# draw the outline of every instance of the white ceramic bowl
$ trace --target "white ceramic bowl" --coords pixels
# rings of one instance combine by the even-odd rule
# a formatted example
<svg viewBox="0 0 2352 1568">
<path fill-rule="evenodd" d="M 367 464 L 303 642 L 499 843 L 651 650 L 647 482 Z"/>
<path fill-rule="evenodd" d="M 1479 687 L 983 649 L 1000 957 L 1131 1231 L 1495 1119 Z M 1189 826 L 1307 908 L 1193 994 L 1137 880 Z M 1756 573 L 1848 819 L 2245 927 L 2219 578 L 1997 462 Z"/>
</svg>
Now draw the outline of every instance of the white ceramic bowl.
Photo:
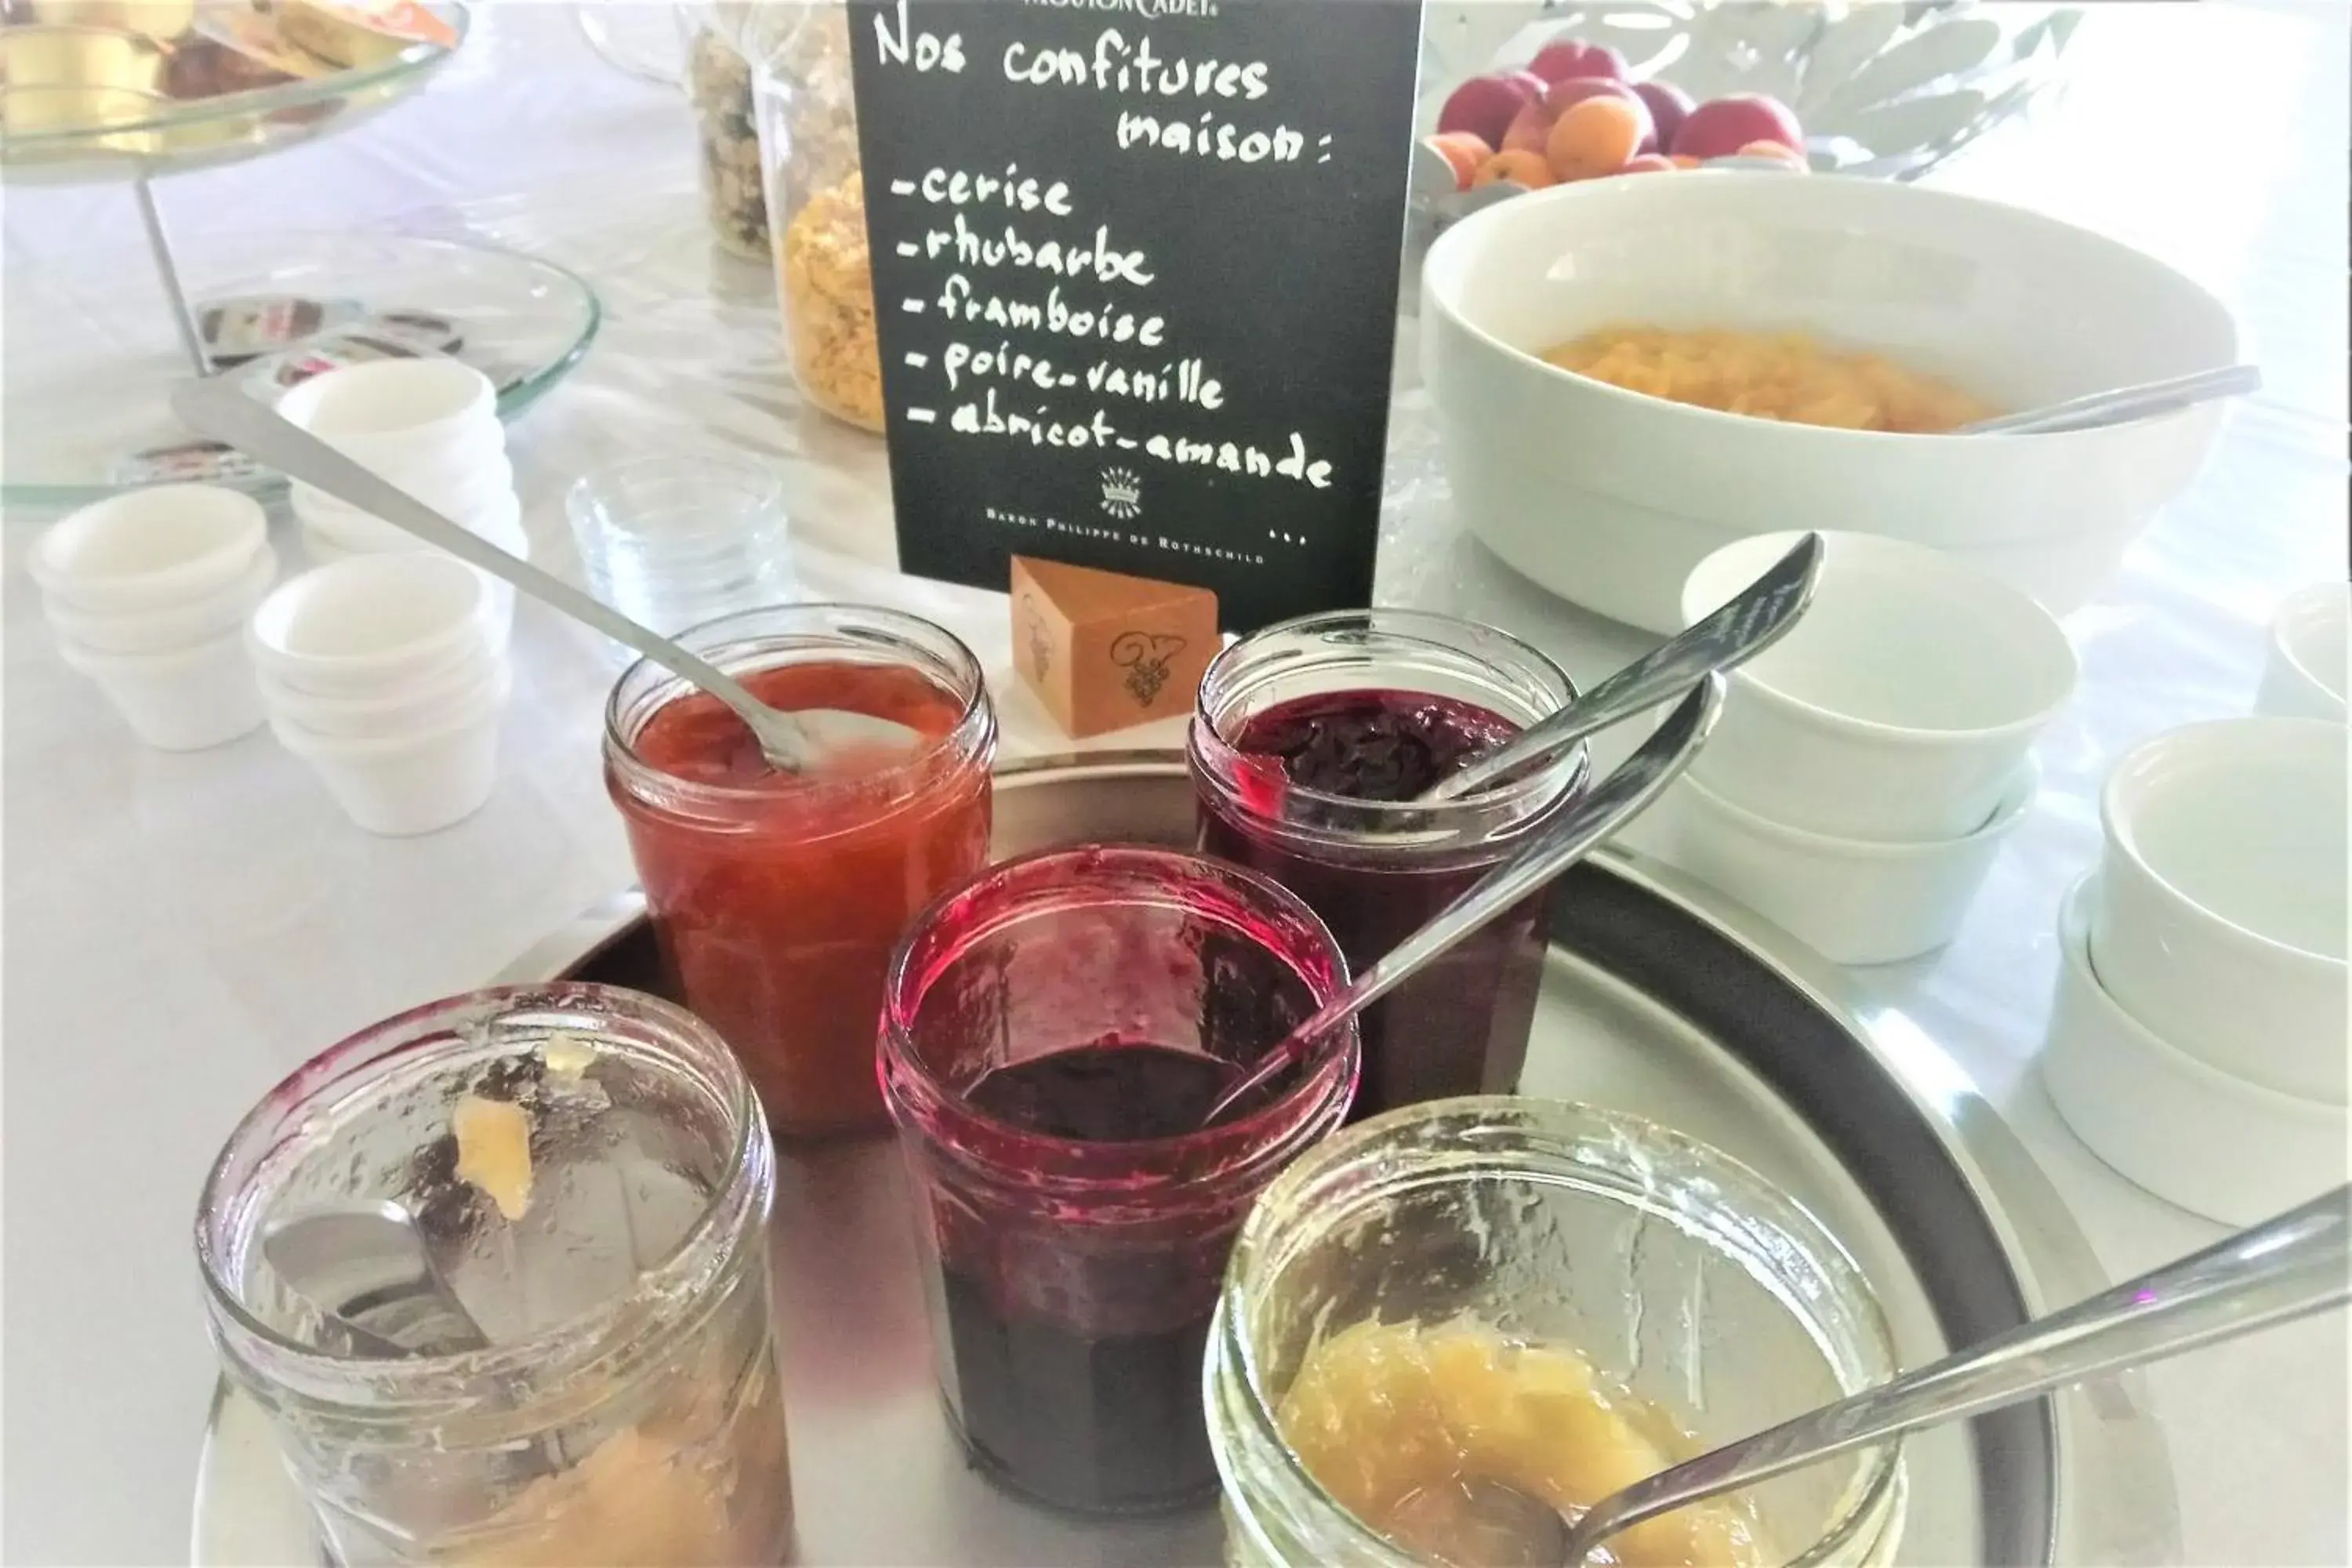
<svg viewBox="0 0 2352 1568">
<path fill-rule="evenodd" d="M 76 510 L 40 534 L 28 555 L 29 571 L 47 595 L 73 609 L 100 614 L 140 614 L 184 605 L 227 589 L 245 575 L 267 542 L 267 516 L 258 502 L 240 492 L 215 486 L 184 484 L 151 487 L 125 492 Z"/>
<path fill-rule="evenodd" d="M 2065 633 L 2034 600 L 1961 559 L 1919 545 L 1863 534 L 1826 533 L 1822 571 L 1807 613 L 1779 643 L 1734 672 L 1721 720 L 1691 769 L 1711 792 L 1771 822 L 1839 837 L 1893 842 L 1942 842 L 1970 835 L 1994 816 L 2034 738 L 2069 700 L 2078 669 Z M 1717 550 L 1695 568 L 1681 592 L 1681 622 L 1687 626 L 1731 600 L 1796 543 L 1798 533 L 1762 535 Z"/>
<path fill-rule="evenodd" d="M 402 687 L 379 695 L 328 698 L 287 685 L 274 675 L 258 671 L 257 679 L 270 719 L 322 739 L 400 740 L 440 727 L 457 711 L 486 692 L 511 683 L 511 668 L 503 658 L 482 662 L 463 661 L 416 685 Z"/>
<path fill-rule="evenodd" d="M 501 651 L 493 640 L 486 577 L 450 556 L 424 551 L 361 555 L 301 574 L 280 586 L 256 611 L 247 632 L 257 665 L 283 686 L 327 697 L 374 697 L 425 688 L 462 663 L 486 667 Z"/>
<path fill-rule="evenodd" d="M 1891 844 L 1832 837 L 1773 823 L 1725 800 L 1689 774 L 1672 785 L 1624 836 L 1631 846 L 1680 868 L 1766 917 L 1836 963 L 1861 965 L 1897 962 L 1936 950 L 1951 941 L 2003 840 L 2028 812 L 2038 788 L 2038 770 L 2029 758 L 2015 774 L 1996 816 L 1969 836 L 1937 844 Z"/>
<path fill-rule="evenodd" d="M 1919 371 L 1948 376 L 2005 410 L 2235 362 L 2238 338 L 2226 308 L 2189 279 L 2128 247 L 2019 207 L 1895 182 L 1691 171 L 1670 179 L 1580 181 L 1513 198 L 1470 216 L 1434 243 L 1423 265 L 1423 355 L 1451 485 L 1463 522 L 1506 563 L 1569 601 L 1656 633 L 1675 630 L 1679 588 L 1693 565 L 1726 542 L 1791 525 L 1905 537 L 1962 555 L 2063 614 L 2087 598 L 2158 509 L 2183 489 L 2204 461 L 2222 417 L 2218 404 L 2105 430 L 1994 438 L 1845 432 L 1726 415 L 1633 394 L 1547 365 L 1537 353 L 1611 323 L 1793 331 L 1881 351 Z"/>
<path fill-rule="evenodd" d="M 2346 1181 L 2347 1136 L 2352 1136 L 2352 1115 L 2342 1106 L 2301 1100 L 2238 1079 L 2169 1046 L 2131 1016 L 2104 987 L 2091 963 L 2089 937 L 2095 877 L 2086 876 L 2069 891 L 2060 914 L 2061 966 L 2047 1042 L 2040 1061 L 2044 1085 L 2062 1118 L 2099 1158 L 2149 1193 L 2211 1220 L 2240 1226 L 2259 1223 Z"/>
<path fill-rule="evenodd" d="M 44 616 L 58 635 L 93 652 L 128 654 L 163 653 L 206 642 L 240 628 L 277 580 L 278 563 L 276 552 L 266 544 L 253 557 L 245 575 L 223 588 L 178 605 L 142 611 L 100 612 L 81 609 L 45 590 L 42 595 Z"/>
<path fill-rule="evenodd" d="M 271 727 L 282 745 L 312 766 L 343 810 L 364 831 L 400 837 L 438 831 L 469 816 L 486 803 L 495 784 L 500 713 L 511 689 L 511 671 L 502 668 L 497 680 L 448 708 L 440 721 L 400 736 L 361 738 L 323 734 L 273 713 Z"/>
<path fill-rule="evenodd" d="M 531 560 L 530 542 L 522 521 L 520 500 L 510 493 L 502 502 L 471 517 L 451 517 L 478 537 L 525 562 Z M 380 547 L 350 548 L 315 528 L 305 526 L 300 532 L 305 557 L 317 567 L 367 554 L 434 550 L 415 536 L 394 530 L 397 539 Z M 489 595 L 485 615 L 495 646 L 502 651 L 509 641 L 517 592 L 508 581 L 484 574 Z"/>
<path fill-rule="evenodd" d="M 362 461 L 404 462 L 425 459 L 498 425 L 495 388 L 485 374 L 460 362 L 441 355 L 409 359 L 389 359 L 338 368 L 307 379 L 289 391 L 277 405 L 281 416 Z"/>
<path fill-rule="evenodd" d="M 379 470 L 382 477 L 431 509 L 457 520 L 516 494 L 515 475 L 510 459 L 500 447 L 452 458 L 446 462 L 404 470 L 389 467 Z M 290 506 L 300 521 L 357 549 L 388 549 L 411 537 L 405 531 L 309 485 L 297 482 L 290 487 Z"/>
<path fill-rule="evenodd" d="M 2312 585 L 2292 594 L 2282 603 L 2272 622 L 2267 659 L 2256 702 L 2256 712 L 2268 716 L 2309 718 L 2344 722 L 2347 713 L 2347 667 L 2352 667 L 2352 634 L 2347 634 L 2347 622 L 2352 622 L 2352 584 L 2334 583 Z"/>
<path fill-rule="evenodd" d="M 61 636 L 58 640 L 60 656 L 69 668 L 92 679 L 143 743 L 171 752 L 201 750 L 237 739 L 258 727 L 266 715 L 241 632 L 233 631 L 205 642 L 164 652 L 138 654 L 108 653 L 86 648 Z"/>
<path fill-rule="evenodd" d="M 2251 718 L 2191 725 L 2162 734 L 2130 752 L 2111 773 L 2099 801 L 2105 837 L 2098 893 L 2089 912 L 2091 960 L 2107 994 L 2170 1045 L 2237 1078 L 2304 1098 L 2346 1102 L 2347 1032 L 2352 1030 L 2352 990 L 2347 989 L 2347 771 L 2346 730 L 2324 721 Z"/>
</svg>

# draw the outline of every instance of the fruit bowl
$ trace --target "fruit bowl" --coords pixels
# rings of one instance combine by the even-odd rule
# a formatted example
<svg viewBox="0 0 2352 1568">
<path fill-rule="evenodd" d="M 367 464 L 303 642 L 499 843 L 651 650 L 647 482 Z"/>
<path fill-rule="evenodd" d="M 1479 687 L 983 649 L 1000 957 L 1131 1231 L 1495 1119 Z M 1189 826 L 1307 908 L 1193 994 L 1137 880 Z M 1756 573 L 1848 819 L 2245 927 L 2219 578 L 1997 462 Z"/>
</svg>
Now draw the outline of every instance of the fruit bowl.
<svg viewBox="0 0 2352 1568">
<path fill-rule="evenodd" d="M 1649 134 L 1633 168 L 1662 168 L 1664 155 L 1679 153 L 1673 127 L 1695 105 L 1719 121 L 1685 163 L 1789 145 L 1810 170 L 1900 179 L 1917 177 L 2033 104 L 2057 81 L 2060 58 L 2082 16 L 2074 7 L 1971 0 L 1860 0 L 1845 5 L 1784 4 L 1770 0 L 1552 0 L 1546 5 L 1433 6 L 1425 37 L 1423 79 L 1436 85 L 1421 111 L 1422 150 L 1413 182 L 1416 212 L 1430 231 L 1531 185 L 1611 173 L 1555 146 L 1549 170 L 1520 157 L 1517 170 L 1487 169 L 1482 179 L 1434 134 L 1471 122 L 1480 127 L 1487 153 L 1544 152 L 1500 106 L 1514 89 L 1545 102 L 1544 127 L 1556 123 L 1570 78 L 1619 78 Z M 1483 92 L 1496 107 L 1484 115 L 1462 100 Z M 1608 113 L 1581 110 L 1609 138 Z"/>
<path fill-rule="evenodd" d="M 1654 633 L 1678 631 L 1681 581 L 1711 550 L 1749 535 L 1803 526 L 1901 537 L 1969 558 L 2063 615 L 2086 600 L 2158 510 L 2187 486 L 2210 451 L 2222 417 L 2217 404 L 2114 427 L 2023 437 L 1896 434 L 1782 423 L 1645 396 L 1545 363 L 1542 352 L 1608 325 L 1805 333 L 1827 344 L 1872 350 L 2007 410 L 2234 362 L 2239 339 L 2227 308 L 2192 280 L 2127 246 L 2010 205 L 1890 181 L 1766 176 L 1702 170 L 1669 176 L 1583 180 L 1497 204 L 1456 224 L 1432 247 L 1423 268 L 1420 337 L 1445 469 L 1463 525 L 1511 567 L 1569 601 Z"/>
</svg>

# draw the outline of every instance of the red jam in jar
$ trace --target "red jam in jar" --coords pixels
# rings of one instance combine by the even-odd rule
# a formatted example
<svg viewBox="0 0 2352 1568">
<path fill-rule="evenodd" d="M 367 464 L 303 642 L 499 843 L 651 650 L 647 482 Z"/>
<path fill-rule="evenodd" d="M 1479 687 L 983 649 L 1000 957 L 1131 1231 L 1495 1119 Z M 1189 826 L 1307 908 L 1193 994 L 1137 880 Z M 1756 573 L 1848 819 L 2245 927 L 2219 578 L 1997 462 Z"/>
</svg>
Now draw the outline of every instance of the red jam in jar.
<svg viewBox="0 0 2352 1568">
<path fill-rule="evenodd" d="M 918 734 L 912 750 L 844 748 L 800 776 L 770 767 L 748 729 L 719 701 L 641 662 L 622 678 L 610 705 L 605 751 L 607 787 L 624 816 L 652 922 L 682 999 L 737 1051 L 779 1132 L 809 1136 L 877 1130 L 887 1124 L 875 1070 L 874 1044 L 889 952 L 909 921 L 929 901 L 987 864 L 995 725 L 975 661 L 948 632 L 908 616 L 853 606 L 803 605 L 730 616 L 687 632 L 680 640 L 779 710 L 835 709 L 897 721 Z"/>
<path fill-rule="evenodd" d="M 1464 801 L 1418 807 L 1413 798 L 1481 753 L 1573 698 L 1568 678 L 1538 651 L 1494 629 L 1441 616 L 1379 608 L 1312 616 L 1266 628 L 1225 648 L 1204 677 L 1188 742 L 1203 851 L 1263 872 L 1304 900 L 1331 927 L 1354 971 L 1368 969 L 1508 857 L 1579 793 L 1586 766 L 1582 748 L 1549 769 Z M 1365 1011 L 1360 1021 L 1364 1074 L 1351 1121 L 1440 1097 L 1517 1091 L 1536 1004 L 1549 889 L 1529 897 Z"/>
<path fill-rule="evenodd" d="M 1234 1234 L 1257 1194 L 1291 1159 L 1339 1124 L 1356 1084 L 1354 1031 L 1337 1030 L 1262 1102 L 1203 1130 L 1201 1119 L 1240 1071 L 1346 984 L 1346 971 L 1328 932 L 1297 900 L 1255 874 L 1173 851 L 1109 846 L 1051 852 L 1003 864 L 925 912 L 894 962 L 882 1036 L 882 1075 L 908 1166 L 942 1397 L 974 1466 L 1023 1496 L 1089 1515 L 1156 1511 L 1204 1500 L 1217 1489 L 1200 1389 L 1208 1328 Z"/>
</svg>

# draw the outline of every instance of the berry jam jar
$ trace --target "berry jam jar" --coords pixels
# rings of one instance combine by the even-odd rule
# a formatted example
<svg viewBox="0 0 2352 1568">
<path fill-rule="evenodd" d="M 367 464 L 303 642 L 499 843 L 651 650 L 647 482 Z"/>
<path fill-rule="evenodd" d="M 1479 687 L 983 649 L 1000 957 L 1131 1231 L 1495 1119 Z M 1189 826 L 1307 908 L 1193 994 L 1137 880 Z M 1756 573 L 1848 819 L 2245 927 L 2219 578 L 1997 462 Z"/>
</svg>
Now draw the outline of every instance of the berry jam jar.
<svg viewBox="0 0 2352 1568">
<path fill-rule="evenodd" d="M 1339 1125 L 1356 1087 L 1359 1051 L 1352 1028 L 1335 1032 L 1265 1099 L 1202 1131 L 1199 1119 L 1244 1067 L 1346 984 L 1346 966 L 1330 934 L 1304 904 L 1256 874 L 1166 849 L 1097 846 L 1013 859 L 932 906 L 909 932 L 893 962 L 881 1038 L 881 1074 L 908 1163 L 940 1380 L 949 1416 L 977 1468 L 1025 1497 L 1087 1514 L 1150 1512 L 1203 1500 L 1217 1489 L 1200 1399 L 1202 1356 L 1220 1279 L 1234 1235 L 1257 1194 L 1292 1158 Z"/>
<path fill-rule="evenodd" d="M 1574 699 L 1567 675 L 1536 649 L 1497 630 L 1435 614 L 1375 608 L 1317 615 L 1270 626 L 1227 647 L 1205 672 L 1187 742 L 1203 852 L 1260 870 L 1306 900 L 1335 932 L 1353 970 L 1366 970 L 1522 845 L 1581 791 L 1589 764 L 1580 745 L 1552 766 L 1492 791 L 1424 808 L 1409 800 L 1479 752 Z M 1516 1090 L 1534 1012 L 1549 889 L 1528 898 L 1362 1015 L 1363 1079 L 1353 1119 L 1445 1095 Z"/>
<path fill-rule="evenodd" d="M 604 752 L 608 790 L 625 818 L 653 925 L 683 1000 L 739 1053 L 779 1133 L 814 1135 L 875 1131 L 887 1124 L 874 1069 L 875 1037 L 890 951 L 917 910 L 987 864 L 996 723 L 976 660 L 958 639 L 929 622 L 874 607 L 808 605 L 730 615 L 680 634 L 678 640 L 779 709 L 835 708 L 895 721 L 917 731 L 921 744 L 905 755 L 852 752 L 803 775 L 781 775 L 767 765 L 748 729 L 720 703 L 644 660 L 624 674 L 608 703 Z"/>
</svg>

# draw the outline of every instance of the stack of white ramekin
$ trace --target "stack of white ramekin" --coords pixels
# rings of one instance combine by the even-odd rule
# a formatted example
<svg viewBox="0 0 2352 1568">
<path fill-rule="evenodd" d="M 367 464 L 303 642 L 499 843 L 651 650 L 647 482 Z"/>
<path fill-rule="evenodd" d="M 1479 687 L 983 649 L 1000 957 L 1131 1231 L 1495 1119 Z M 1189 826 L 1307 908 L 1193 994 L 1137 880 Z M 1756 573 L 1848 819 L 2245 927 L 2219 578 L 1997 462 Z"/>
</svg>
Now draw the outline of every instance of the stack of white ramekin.
<svg viewBox="0 0 2352 1568">
<path fill-rule="evenodd" d="M 1811 606 L 1780 642 L 1735 672 L 1721 721 L 1688 771 L 1630 833 L 1628 840 L 1740 900 L 1839 963 L 1871 964 L 1916 957 L 1950 942 L 2005 837 L 2027 814 L 2038 788 L 2032 742 L 2071 696 L 2077 665 L 2065 634 L 2034 600 L 1966 563 L 1924 546 L 1873 536 L 1831 532 Z M 1691 575 L 1682 597 L 1685 626 L 1718 609 L 1786 553 L 1800 534 L 1755 537 L 1709 555 Z"/>
<path fill-rule="evenodd" d="M 248 642 L 270 724 L 285 748 L 311 765 L 349 816 L 362 828 L 385 836 L 429 833 L 467 817 L 488 800 L 495 780 L 499 721 L 513 682 L 503 639 L 492 632 L 488 577 L 439 552 L 398 552 L 355 556 L 299 575 L 269 595 L 252 616 Z"/>
<path fill-rule="evenodd" d="M 142 742 L 163 750 L 189 752 L 246 735 L 262 723 L 263 710 L 243 646 L 242 627 L 275 581 L 278 568 L 261 507 L 247 495 L 216 487 L 189 484 L 155 487 L 121 494 L 77 511 L 47 530 L 34 545 L 29 563 L 61 655 L 68 665 L 94 681 Z"/>
<path fill-rule="evenodd" d="M 2347 1111 L 2347 731 L 2340 722 L 2263 716 L 2196 724 L 2160 735 L 2130 752 L 2112 772 L 2100 797 L 2104 846 L 2098 868 L 2071 889 L 2060 916 L 2062 963 L 2042 1073 L 2054 1106 L 2092 1152 L 2142 1187 L 2206 1217 L 2238 1226 L 2254 1224 L 2346 1181 L 2352 1111 Z"/>
<path fill-rule="evenodd" d="M 492 385 L 481 373 L 454 359 L 431 357 L 373 362 L 326 372 L 297 384 L 278 405 L 281 415 L 452 521 L 511 554 L 528 559 L 529 542 Z M 304 553 L 316 564 L 330 564 L 358 554 L 425 549 L 410 532 L 299 481 L 291 486 L 291 506 L 302 524 Z M 512 587 L 490 579 L 492 615 L 501 640 L 511 623 Z"/>
</svg>

